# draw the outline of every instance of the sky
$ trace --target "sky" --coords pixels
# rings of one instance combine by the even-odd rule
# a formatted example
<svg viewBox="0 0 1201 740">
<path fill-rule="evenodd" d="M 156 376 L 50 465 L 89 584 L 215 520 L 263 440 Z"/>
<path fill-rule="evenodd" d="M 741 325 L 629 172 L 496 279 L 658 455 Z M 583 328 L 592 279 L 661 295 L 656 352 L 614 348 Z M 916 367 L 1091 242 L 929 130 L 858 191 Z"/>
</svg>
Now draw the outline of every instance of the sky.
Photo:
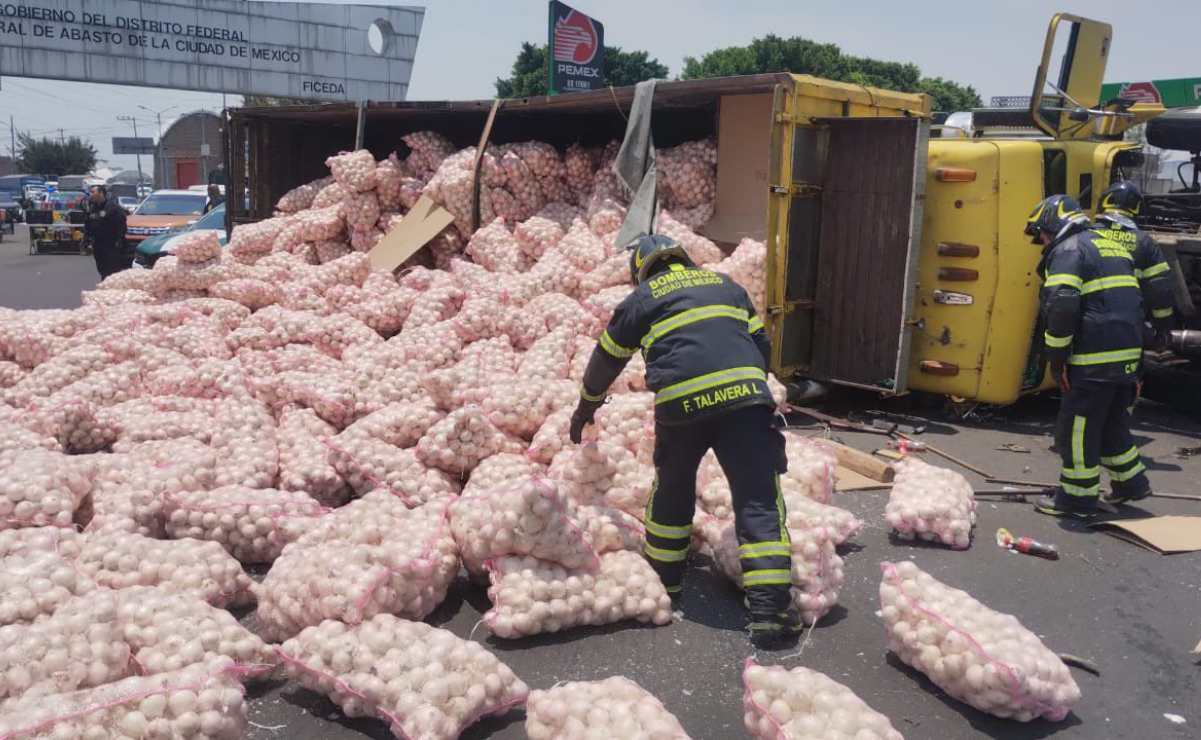
<svg viewBox="0 0 1201 740">
<path fill-rule="evenodd" d="M 743 45 L 767 33 L 835 43 L 846 53 L 917 64 L 925 76 L 939 76 L 974 86 L 987 103 L 991 95 L 1029 95 L 1048 21 L 1055 11 L 1073 12 L 1113 24 L 1114 36 L 1106 80 L 1115 81 L 1201 77 L 1201 57 L 1196 53 L 1201 7 L 1199 0 L 1157 0 L 1142 5 L 1125 0 L 1064 0 L 961 4 L 920 0 L 853 0 L 849 2 L 808 2 L 804 0 L 576 0 L 573 6 L 604 23 L 606 45 L 645 50 L 668 66 L 673 77 L 682 70 L 684 58 L 725 46 Z M 409 100 L 488 98 L 494 93 L 493 80 L 508 73 L 522 41 L 545 43 L 547 4 L 544 0 L 428 0 L 409 93 Z M 163 129 L 179 114 L 201 109 L 220 111 L 223 96 L 195 92 L 6 77 L 0 78 L 0 152 L 9 153 L 8 121 L 11 114 L 17 130 L 41 136 L 76 135 L 94 142 L 104 163 L 115 169 L 135 167 L 134 157 L 111 155 L 110 137 L 132 135 L 132 125 L 116 117 L 135 115 L 140 136 L 157 135 L 156 111 L 162 111 Z M 142 157 L 143 169 L 151 171 L 150 157 Z M 230 94 L 227 103 L 234 106 L 240 97 Z"/>
</svg>

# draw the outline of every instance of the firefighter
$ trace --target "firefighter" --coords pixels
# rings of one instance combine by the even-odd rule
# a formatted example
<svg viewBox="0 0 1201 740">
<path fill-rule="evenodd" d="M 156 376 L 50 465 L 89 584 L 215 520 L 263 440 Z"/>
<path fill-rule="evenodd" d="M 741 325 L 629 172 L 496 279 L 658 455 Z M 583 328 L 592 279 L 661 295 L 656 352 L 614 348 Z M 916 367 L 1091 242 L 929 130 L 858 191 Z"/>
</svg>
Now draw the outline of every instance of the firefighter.
<svg viewBox="0 0 1201 740">
<path fill-rule="evenodd" d="M 1141 192 L 1135 184 L 1129 181 L 1120 181 L 1113 184 L 1102 193 L 1099 205 L 1099 214 L 1092 227 L 1107 243 L 1102 246 L 1112 249 L 1121 249 L 1130 255 L 1143 296 L 1147 320 L 1152 328 L 1155 345 L 1161 347 L 1166 345 L 1174 314 L 1174 299 L 1169 266 L 1156 242 L 1135 224 L 1134 219 L 1141 211 L 1143 200 Z"/>
<path fill-rule="evenodd" d="M 1039 513 L 1088 519 L 1095 514 L 1099 497 L 1101 464 L 1110 473 L 1115 503 L 1131 502 L 1150 496 L 1150 488 L 1130 430 L 1130 412 L 1135 400 L 1143 343 L 1143 296 L 1129 250 L 1114 248 L 1102 234 L 1090 229 L 1089 220 L 1072 197 L 1057 194 L 1042 201 L 1031 214 L 1024 231 L 1045 248 L 1038 270 L 1043 282 L 1041 304 L 1044 350 L 1052 375 L 1063 393 L 1055 431 L 1055 442 L 1062 459 L 1060 482 L 1053 496 L 1041 496 L 1034 505 Z"/>
<path fill-rule="evenodd" d="M 571 420 L 570 437 L 577 445 L 610 386 L 636 351 L 644 354 L 648 389 L 655 391 L 655 477 L 645 514 L 646 542 L 644 553 L 674 599 L 681 592 L 694 515 L 697 468 L 706 452 L 713 449 L 730 484 L 752 640 L 759 644 L 799 632 L 803 624 L 791 601 L 791 551 L 778 475 L 786 469 L 783 435 L 775 425 L 775 405 L 767 386 L 766 368 L 770 352 L 769 340 L 745 290 L 723 274 L 697 268 L 677 242 L 663 235 L 642 235 L 631 244 L 630 271 L 635 290 L 619 304 L 591 356 L 582 382 L 581 398 Z"/>
</svg>

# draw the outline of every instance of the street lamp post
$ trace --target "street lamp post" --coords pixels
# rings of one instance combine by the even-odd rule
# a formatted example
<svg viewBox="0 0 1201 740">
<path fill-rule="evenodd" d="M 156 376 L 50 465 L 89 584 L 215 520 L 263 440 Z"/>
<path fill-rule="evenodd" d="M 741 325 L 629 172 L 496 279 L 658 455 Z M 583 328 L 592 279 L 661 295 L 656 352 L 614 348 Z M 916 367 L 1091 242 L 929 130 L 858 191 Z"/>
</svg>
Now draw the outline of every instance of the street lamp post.
<svg viewBox="0 0 1201 740">
<path fill-rule="evenodd" d="M 157 111 L 143 105 L 138 105 L 137 107 L 155 115 L 157 126 L 157 136 L 155 148 L 155 185 L 159 185 L 158 179 L 162 167 L 161 142 L 162 136 L 161 115 L 177 106 L 171 106 Z"/>
<path fill-rule="evenodd" d="M 130 122 L 133 126 L 133 130 L 135 141 L 138 137 L 136 123 L 136 119 L 132 116 L 118 116 L 117 120 Z M 141 188 L 143 181 L 143 173 L 140 158 L 140 152 L 136 156 L 138 175 L 138 188 Z"/>
</svg>

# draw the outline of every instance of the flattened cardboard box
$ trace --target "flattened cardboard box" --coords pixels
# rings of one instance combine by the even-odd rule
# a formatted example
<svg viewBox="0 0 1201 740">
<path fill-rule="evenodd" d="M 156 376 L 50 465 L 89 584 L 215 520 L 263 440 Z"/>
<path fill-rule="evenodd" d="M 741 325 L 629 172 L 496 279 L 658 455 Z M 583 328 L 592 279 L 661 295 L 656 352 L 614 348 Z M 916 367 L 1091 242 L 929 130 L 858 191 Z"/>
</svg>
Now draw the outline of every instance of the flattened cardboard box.
<svg viewBox="0 0 1201 740">
<path fill-rule="evenodd" d="M 1171 554 L 1201 551 L 1201 517 L 1191 516 L 1162 516 L 1137 519 L 1108 521 L 1095 523 L 1089 526 L 1111 535 L 1161 554 Z"/>
</svg>

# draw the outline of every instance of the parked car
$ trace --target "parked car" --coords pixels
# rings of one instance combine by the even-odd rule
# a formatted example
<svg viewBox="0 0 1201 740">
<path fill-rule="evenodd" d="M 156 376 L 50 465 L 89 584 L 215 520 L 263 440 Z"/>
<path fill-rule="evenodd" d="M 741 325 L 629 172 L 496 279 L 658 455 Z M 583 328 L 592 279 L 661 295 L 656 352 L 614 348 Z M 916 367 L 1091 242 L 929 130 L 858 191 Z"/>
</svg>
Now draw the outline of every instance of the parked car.
<svg viewBox="0 0 1201 740">
<path fill-rule="evenodd" d="M 16 191 L 6 190 L 0 190 L 0 209 L 3 213 L 3 226 L 7 227 L 11 234 L 15 229 L 15 224 L 19 222 L 23 219 L 23 215 L 21 205 Z"/>
<path fill-rule="evenodd" d="M 158 190 L 150 194 L 127 219 L 126 237 L 128 242 L 135 245 L 150 237 L 168 233 L 186 226 L 195 221 L 201 216 L 207 201 L 206 193 L 187 190 Z"/>
<path fill-rule="evenodd" d="M 130 196 L 118 196 L 117 199 L 120 206 L 129 214 L 133 214 L 141 201 L 138 198 Z"/>
<path fill-rule="evenodd" d="M 152 268 L 161 256 L 172 253 L 174 244 L 178 243 L 179 237 L 183 234 L 200 230 L 216 232 L 220 243 L 224 247 L 228 240 L 225 228 L 225 207 L 223 203 L 200 218 L 172 231 L 147 238 L 138 243 L 135 249 L 134 267 Z"/>
</svg>

